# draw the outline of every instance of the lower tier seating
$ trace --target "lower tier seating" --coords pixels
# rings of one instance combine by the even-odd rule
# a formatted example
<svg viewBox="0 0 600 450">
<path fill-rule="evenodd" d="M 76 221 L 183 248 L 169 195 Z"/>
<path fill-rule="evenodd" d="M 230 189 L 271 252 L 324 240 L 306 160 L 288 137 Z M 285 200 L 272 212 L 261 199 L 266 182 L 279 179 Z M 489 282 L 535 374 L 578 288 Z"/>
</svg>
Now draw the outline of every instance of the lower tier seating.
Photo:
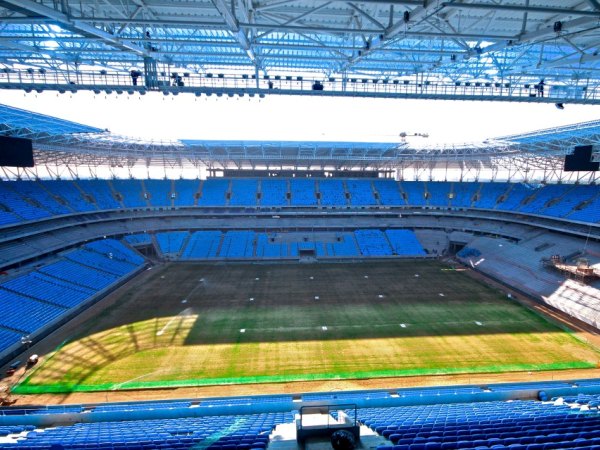
<svg viewBox="0 0 600 450">
<path fill-rule="evenodd" d="M 101 291 L 113 285 L 136 270 L 144 264 L 144 259 L 138 254 L 118 241 L 112 239 L 90 242 L 78 249 L 63 252 L 56 261 L 9 278 L 0 284 L 0 352 L 9 348 L 29 335 L 37 332 L 64 316 Z"/>
<path fill-rule="evenodd" d="M 302 253 L 319 257 L 373 257 L 402 256 L 425 256 L 426 253 L 412 230 L 395 230 L 359 229 L 352 232 L 332 232 L 304 235 L 300 233 L 267 233 L 248 230 L 239 230 L 223 232 L 218 230 L 202 230 L 193 232 L 179 231 L 156 233 L 156 240 L 162 254 L 185 260 L 198 260 L 216 258 L 245 259 L 255 258 L 276 259 L 300 256 Z M 116 274 L 125 265 L 116 262 L 114 266 L 110 265 L 97 264 L 98 268 L 109 274 Z M 89 259 L 89 253 L 77 251 L 69 255 L 70 259 L 85 263 L 84 257 Z M 143 238 L 138 235 L 124 237 L 125 242 L 136 244 L 141 238 L 146 242 L 151 241 L 151 237 Z"/>
</svg>

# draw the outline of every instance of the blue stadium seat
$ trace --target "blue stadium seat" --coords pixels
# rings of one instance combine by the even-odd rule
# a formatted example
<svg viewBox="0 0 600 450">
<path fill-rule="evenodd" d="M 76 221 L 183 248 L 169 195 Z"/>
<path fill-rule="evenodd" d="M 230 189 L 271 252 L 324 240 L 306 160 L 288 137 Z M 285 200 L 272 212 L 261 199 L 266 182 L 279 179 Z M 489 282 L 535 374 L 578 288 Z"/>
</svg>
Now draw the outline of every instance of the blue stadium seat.
<svg viewBox="0 0 600 450">
<path fill-rule="evenodd" d="M 171 205 L 171 180 L 166 180 L 149 179 L 145 180 L 142 180 L 147 196 L 147 200 L 150 205 L 157 207 L 167 207 Z"/>
<path fill-rule="evenodd" d="M 408 205 L 415 206 L 422 206 L 426 205 L 425 190 L 424 192 L 425 184 L 420 182 L 403 181 L 399 183 L 401 191 L 405 193 L 406 195 Z"/>
<path fill-rule="evenodd" d="M 116 179 L 111 181 L 111 183 L 115 191 L 121 195 L 124 206 L 130 208 L 148 207 L 148 202 L 144 195 L 144 194 L 140 180 L 126 180 Z"/>
<path fill-rule="evenodd" d="M 450 205 L 450 200 L 449 196 L 451 187 L 451 184 L 447 182 L 427 182 L 426 187 L 427 193 L 429 197 L 426 203 L 432 206 L 447 207 Z"/>
<path fill-rule="evenodd" d="M 363 256 L 389 256 L 393 254 L 392 249 L 386 236 L 381 230 L 371 229 L 366 229 L 364 230 L 355 230 L 355 235 L 360 251 Z"/>
<path fill-rule="evenodd" d="M 315 193 L 315 182 L 313 179 L 303 178 L 290 178 L 291 204 L 293 206 L 317 206 L 317 199 Z"/>
<path fill-rule="evenodd" d="M 255 233 L 252 231 L 229 231 L 225 233 L 219 254 L 219 256 L 227 258 L 249 258 L 254 256 L 254 243 Z"/>
<path fill-rule="evenodd" d="M 200 180 L 175 180 L 174 183 L 174 205 L 179 207 L 186 206 L 194 206 L 196 199 L 196 195 L 199 191 L 200 187 Z"/>
<path fill-rule="evenodd" d="M 202 184 L 201 195 L 197 202 L 198 206 L 225 206 L 226 202 L 226 194 L 229 189 L 230 180 L 222 178 L 211 178 L 206 180 Z"/>
<path fill-rule="evenodd" d="M 218 251 L 222 236 L 221 231 L 194 231 L 191 235 L 181 255 L 181 259 L 201 259 L 217 257 Z"/>
<path fill-rule="evenodd" d="M 229 202 L 229 206 L 242 206 L 253 207 L 257 206 L 257 200 L 258 180 L 254 179 L 231 179 L 231 196 Z"/>
<path fill-rule="evenodd" d="M 413 231 L 409 230 L 393 229 L 388 229 L 385 233 L 396 255 L 418 255 L 420 256 L 427 254 L 421 245 Z"/>
<path fill-rule="evenodd" d="M 260 181 L 261 186 L 260 190 L 261 194 L 260 206 L 270 207 L 287 206 L 289 202 L 287 197 L 288 189 L 288 179 L 271 178 L 267 178 Z"/>
<path fill-rule="evenodd" d="M 77 187 L 74 182 L 63 180 L 46 180 L 41 182 L 42 186 L 54 196 L 64 200 L 69 207 L 74 211 L 81 212 L 94 211 L 98 209 Z"/>
<path fill-rule="evenodd" d="M 388 206 L 396 206 L 405 205 L 406 203 L 400 194 L 398 182 L 388 179 L 378 179 L 373 181 L 374 186 L 379 196 L 380 204 Z"/>
<path fill-rule="evenodd" d="M 79 180 L 75 183 L 87 194 L 88 198 L 93 199 L 100 210 L 105 210 L 118 209 L 122 208 L 121 202 L 117 201 L 111 189 L 106 180 Z"/>
<path fill-rule="evenodd" d="M 163 232 L 155 234 L 156 240 L 158 244 L 160 252 L 164 255 L 177 255 L 181 250 L 184 244 L 184 241 L 188 238 L 189 234 L 187 231 L 175 231 L 171 232 Z"/>
<path fill-rule="evenodd" d="M 346 186 L 350 196 L 350 202 L 352 206 L 372 206 L 377 205 L 377 201 L 373 194 L 374 194 L 372 180 L 352 179 L 348 179 L 346 182 Z"/>
<path fill-rule="evenodd" d="M 348 203 L 346 199 L 344 184 L 342 180 L 338 179 L 322 179 L 318 181 L 318 189 L 321 195 L 320 202 L 321 206 L 345 207 Z"/>
</svg>

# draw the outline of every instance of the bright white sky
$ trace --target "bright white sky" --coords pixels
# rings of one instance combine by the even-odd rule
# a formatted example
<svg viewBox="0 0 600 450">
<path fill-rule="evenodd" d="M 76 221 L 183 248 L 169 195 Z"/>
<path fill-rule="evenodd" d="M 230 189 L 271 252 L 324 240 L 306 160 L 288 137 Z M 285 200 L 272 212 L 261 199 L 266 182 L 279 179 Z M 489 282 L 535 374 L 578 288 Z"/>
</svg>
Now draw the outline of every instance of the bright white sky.
<svg viewBox="0 0 600 450">
<path fill-rule="evenodd" d="M 259 140 L 305 140 L 398 142 L 400 133 L 429 133 L 429 139 L 415 138 L 409 140 L 415 145 L 463 143 L 481 141 L 487 138 L 600 119 L 600 110 L 597 106 L 565 105 L 565 110 L 558 110 L 551 104 L 506 103 L 348 98 L 268 96 L 264 98 L 196 97 L 190 94 L 166 97 L 160 93 L 150 93 L 144 96 L 110 95 L 81 92 L 74 94 L 58 94 L 52 91 L 40 94 L 1 90 L 0 103 L 107 129 L 114 133 L 133 137 L 159 140 L 180 139 Z"/>
</svg>

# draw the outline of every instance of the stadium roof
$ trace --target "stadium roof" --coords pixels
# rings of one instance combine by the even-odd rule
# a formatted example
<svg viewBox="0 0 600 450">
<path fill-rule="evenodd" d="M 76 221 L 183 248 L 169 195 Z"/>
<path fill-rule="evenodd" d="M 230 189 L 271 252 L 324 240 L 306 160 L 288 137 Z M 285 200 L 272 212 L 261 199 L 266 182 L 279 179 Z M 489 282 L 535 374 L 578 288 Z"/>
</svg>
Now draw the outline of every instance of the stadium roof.
<svg viewBox="0 0 600 450">
<path fill-rule="evenodd" d="M 307 75 L 335 83 L 317 94 L 348 93 L 356 95 L 418 96 L 422 87 L 427 86 L 429 98 L 518 98 L 522 101 L 600 101 L 600 3 L 596 0 L 500 0 L 492 2 L 485 0 L 326 0 L 196 0 L 63 0 L 59 2 L 38 2 L 31 0 L 0 0 L 0 66 L 6 69 L 0 76 L 0 85 L 7 87 L 31 86 L 42 89 L 46 86 L 76 84 L 81 88 L 131 86 L 130 69 L 143 71 L 140 83 L 150 88 L 165 88 L 174 82 L 173 71 L 186 72 L 182 85 L 205 89 L 212 86 L 222 90 L 259 88 L 264 76 L 278 76 L 276 88 L 312 92 L 311 83 L 302 87 L 279 84 L 279 80 L 290 81 Z M 538 98 L 530 88 L 541 80 L 545 79 L 547 99 Z M 381 85 L 388 81 L 409 82 L 418 89 L 395 90 L 399 85 Z M 368 81 L 369 87 L 341 84 L 339 80 Z M 468 93 L 451 88 L 467 81 Z M 229 74 L 246 75 L 244 79 L 232 79 Z"/>
<path fill-rule="evenodd" d="M 117 135 L 92 127 L 6 106 L 0 104 L 0 134 L 33 138 L 36 165 L 55 165 L 129 167 L 141 164 L 150 167 L 202 166 L 213 169 L 266 167 L 271 168 L 291 168 L 380 169 L 395 169 L 403 167 L 443 167 L 447 168 L 490 167 L 500 164 L 504 167 L 539 168 L 558 174 L 565 154 L 570 153 L 575 145 L 593 144 L 600 148 L 600 120 L 523 134 L 487 140 L 483 142 L 448 146 L 415 146 L 403 141 L 395 143 L 361 142 L 200 140 L 150 141 Z"/>
<path fill-rule="evenodd" d="M 102 133 L 102 129 L 65 120 L 54 117 L 3 105 L 0 104 L 0 134 L 28 138 L 38 138 L 46 136 L 59 136 L 77 133 Z"/>
</svg>

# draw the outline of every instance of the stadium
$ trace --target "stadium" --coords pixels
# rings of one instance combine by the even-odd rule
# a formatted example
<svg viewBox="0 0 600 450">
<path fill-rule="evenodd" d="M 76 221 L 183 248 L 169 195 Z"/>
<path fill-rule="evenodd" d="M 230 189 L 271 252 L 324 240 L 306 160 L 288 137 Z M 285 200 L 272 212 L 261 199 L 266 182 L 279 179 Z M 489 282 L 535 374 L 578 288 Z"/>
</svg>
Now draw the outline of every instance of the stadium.
<svg viewBox="0 0 600 450">
<path fill-rule="evenodd" d="M 1 367 L 0 448 L 51 449 L 172 449 L 251 450 L 310 448 L 405 450 L 600 448 L 600 120 L 565 121 L 569 110 L 594 113 L 600 101 L 600 4 L 594 0 L 466 0 L 462 1 L 384 0 L 231 0 L 0 0 L 0 362 Z M 179 119 L 221 106 L 246 111 L 277 98 L 288 109 L 274 113 L 288 117 L 305 100 L 313 106 L 309 119 L 335 122 L 317 110 L 328 102 L 353 101 L 352 115 L 366 116 L 368 103 L 412 107 L 425 100 L 433 123 L 437 104 L 509 105 L 513 111 L 553 111 L 556 124 L 472 141 L 432 143 L 425 131 L 404 129 L 390 139 L 300 139 L 214 138 L 209 126 L 199 127 L 195 136 L 161 139 L 107 130 L 100 114 L 115 115 L 128 101 L 149 110 L 156 99 L 180 109 Z M 368 136 L 374 123 L 365 117 L 363 130 L 347 124 L 347 136 Z M 245 118 L 233 115 L 226 127 L 242 129 Z M 73 110 L 77 98 L 90 102 L 90 107 Z M 162 131 L 142 122 L 150 135 Z M 122 128 L 139 126 L 134 116 Z M 204 106 L 186 111 L 190 100 Z"/>
</svg>

